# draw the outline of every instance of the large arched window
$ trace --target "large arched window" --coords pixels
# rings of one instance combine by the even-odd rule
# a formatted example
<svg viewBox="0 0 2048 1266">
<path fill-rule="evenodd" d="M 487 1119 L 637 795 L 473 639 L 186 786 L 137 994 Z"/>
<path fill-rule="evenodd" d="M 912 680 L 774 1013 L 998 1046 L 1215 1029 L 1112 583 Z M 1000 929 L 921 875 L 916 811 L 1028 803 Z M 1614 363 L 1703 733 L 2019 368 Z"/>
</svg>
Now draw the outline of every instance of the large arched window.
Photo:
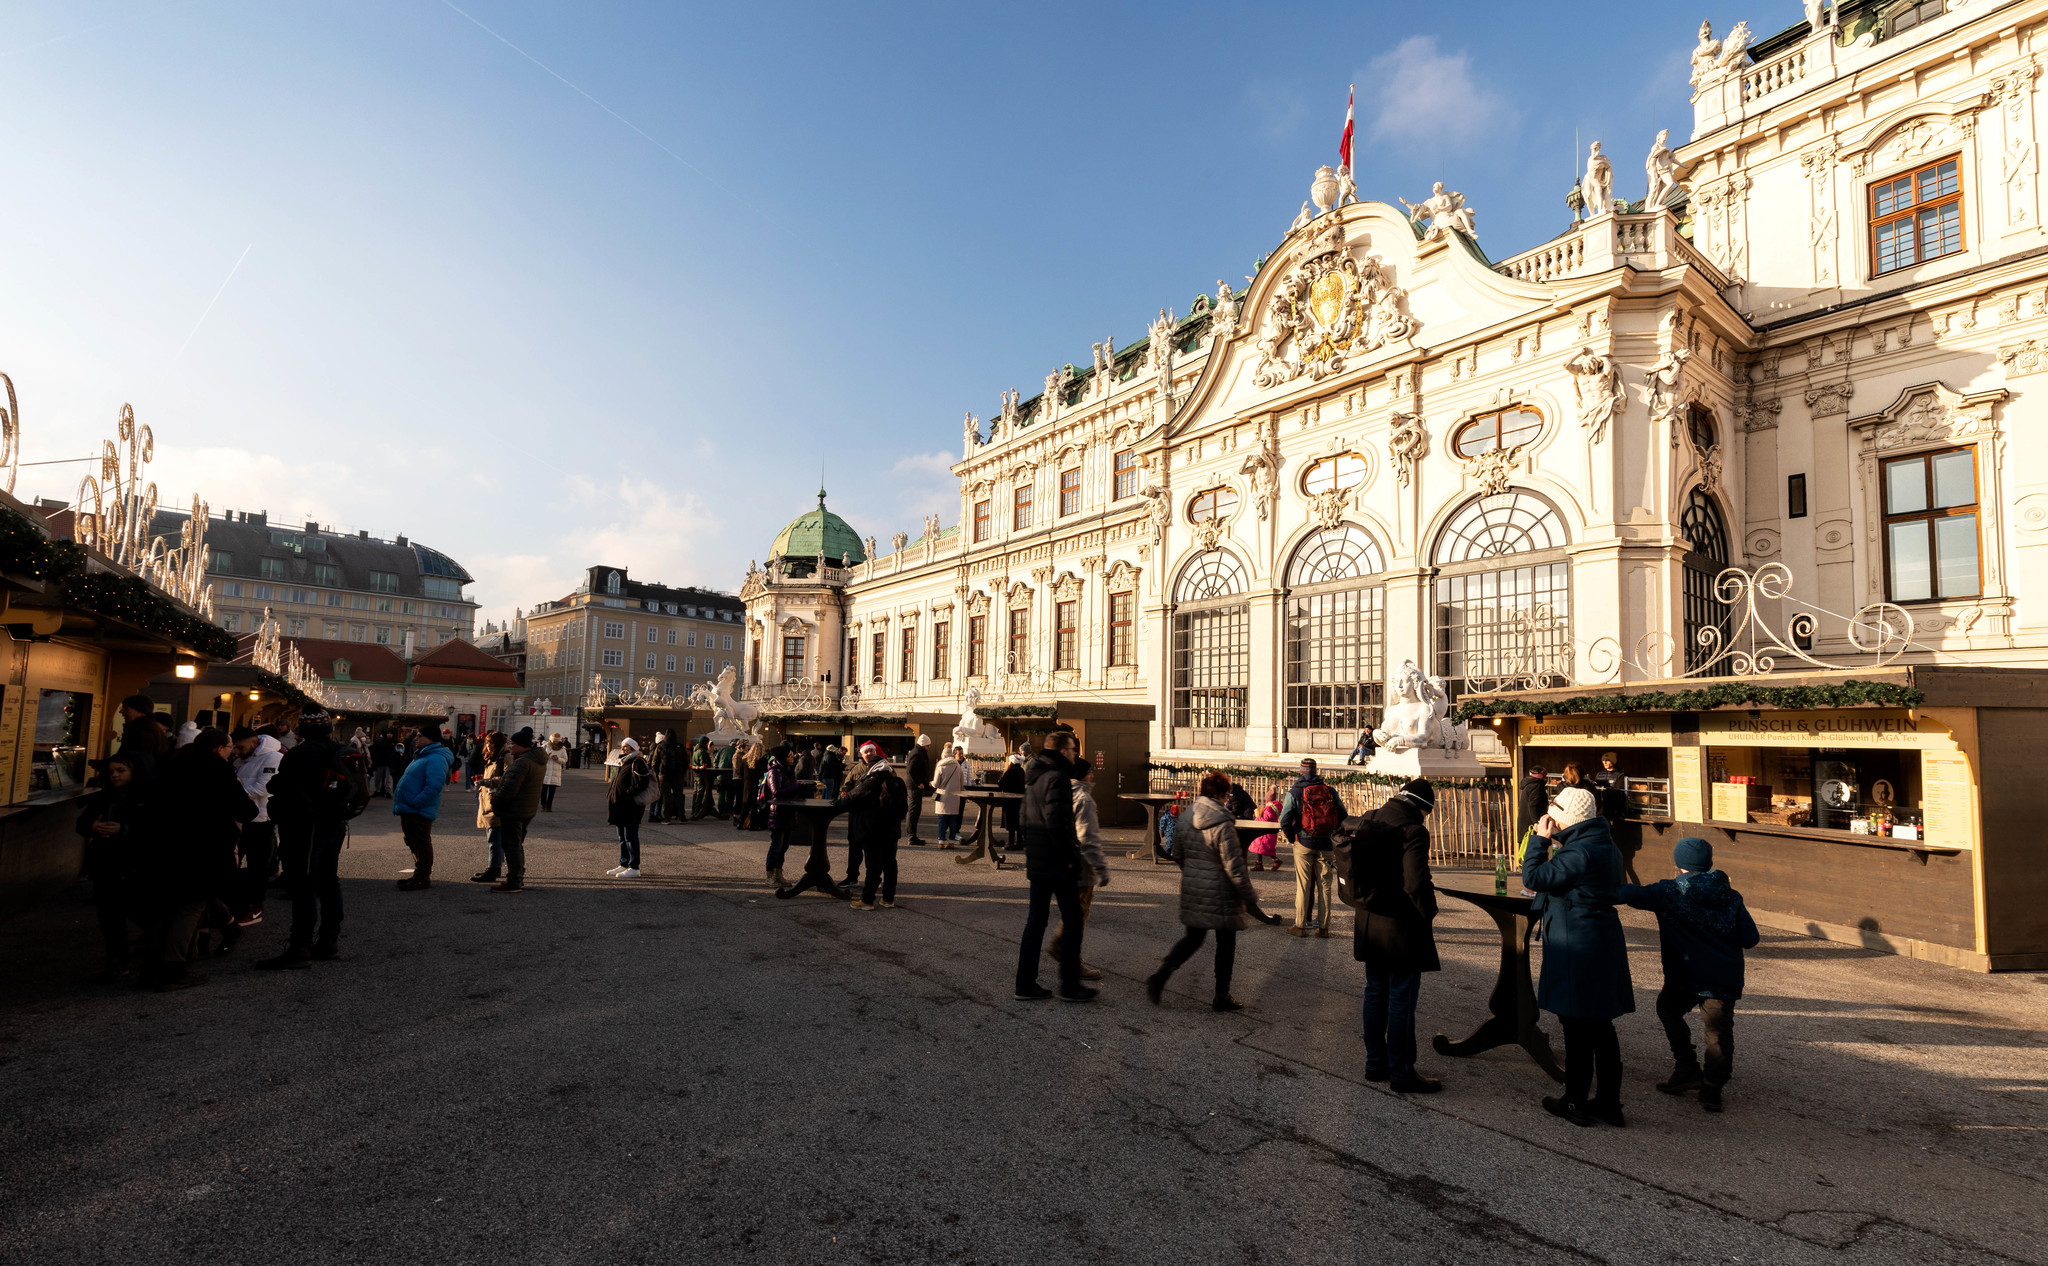
<svg viewBox="0 0 2048 1266">
<path fill-rule="evenodd" d="M 1174 746 L 1242 749 L 1247 722 L 1250 669 L 1249 607 L 1245 597 L 1248 581 L 1242 565 L 1229 551 L 1216 550 L 1200 555 L 1185 567 L 1174 588 L 1175 609 L 1172 619 L 1172 721 Z"/>
<path fill-rule="evenodd" d="M 1685 671 L 1692 674 L 1721 653 L 1729 634 L 1731 610 L 1715 596 L 1715 579 L 1730 563 L 1730 551 L 1724 518 L 1712 495 L 1694 487 L 1680 516 L 1680 532 L 1690 546 L 1683 565 Z M 1699 635 L 1711 627 L 1720 629 L 1723 642 L 1702 644 Z M 1711 676 L 1728 675 L 1732 667 L 1725 661 L 1702 675 Z"/>
<path fill-rule="evenodd" d="M 1359 730 L 1379 722 L 1385 682 L 1384 590 L 1378 578 L 1385 566 L 1382 552 L 1370 536 L 1356 525 L 1340 524 L 1309 537 L 1296 550 L 1288 570 L 1286 641 L 1285 715 L 1288 750 L 1333 751 L 1349 749 Z"/>
<path fill-rule="evenodd" d="M 1458 510 L 1440 532 L 1432 557 L 1438 568 L 1433 613 L 1435 670 L 1454 695 L 1514 679 L 1553 687 L 1570 683 L 1572 669 L 1569 564 L 1562 551 L 1569 540 L 1562 519 L 1548 502 L 1532 492 L 1514 490 L 1473 500 Z"/>
</svg>

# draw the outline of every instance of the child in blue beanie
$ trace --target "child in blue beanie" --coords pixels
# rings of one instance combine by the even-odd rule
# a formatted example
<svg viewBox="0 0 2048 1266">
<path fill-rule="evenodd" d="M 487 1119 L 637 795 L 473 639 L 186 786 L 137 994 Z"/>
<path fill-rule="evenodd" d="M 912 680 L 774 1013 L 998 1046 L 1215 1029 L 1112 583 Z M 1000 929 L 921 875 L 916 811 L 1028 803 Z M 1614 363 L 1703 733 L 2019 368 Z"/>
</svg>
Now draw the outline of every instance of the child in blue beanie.
<svg viewBox="0 0 2048 1266">
<path fill-rule="evenodd" d="M 1697 1089 L 1700 1105 L 1709 1112 L 1722 1111 L 1722 1088 L 1730 1078 L 1733 1052 L 1732 1017 L 1744 983 L 1744 951 L 1759 944 L 1759 932 L 1742 899 L 1722 871 L 1714 869 L 1711 844 L 1697 836 L 1679 840 L 1672 853 L 1678 877 L 1648 885 L 1623 885 L 1616 899 L 1635 908 L 1653 911 L 1659 923 L 1664 983 L 1655 1005 L 1675 1057 L 1674 1072 L 1656 1089 L 1675 1096 Z M 1686 1016 L 1696 1005 L 1702 1016 L 1705 1051 L 1704 1071 L 1695 1050 Z"/>
</svg>

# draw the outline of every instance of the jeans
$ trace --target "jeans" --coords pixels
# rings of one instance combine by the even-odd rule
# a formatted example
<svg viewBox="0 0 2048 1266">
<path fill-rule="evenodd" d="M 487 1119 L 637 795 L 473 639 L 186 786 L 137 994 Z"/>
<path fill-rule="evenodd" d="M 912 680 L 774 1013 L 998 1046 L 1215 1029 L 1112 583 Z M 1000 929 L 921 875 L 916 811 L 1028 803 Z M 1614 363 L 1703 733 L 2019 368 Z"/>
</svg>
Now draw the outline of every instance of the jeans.
<svg viewBox="0 0 2048 1266">
<path fill-rule="evenodd" d="M 1421 973 L 1395 971 L 1368 963 L 1366 967 L 1366 985 L 1363 997 L 1363 1034 L 1366 1051 L 1366 1066 L 1369 1073 L 1386 1073 L 1397 1080 L 1414 1077 L 1416 1052 L 1415 1017 Z"/>
<path fill-rule="evenodd" d="M 782 868 L 788 851 L 797 838 L 801 828 L 795 824 L 786 823 L 773 829 L 766 861 L 766 871 L 772 873 Z M 790 810 L 786 815 L 794 818 L 794 811 Z"/>
<path fill-rule="evenodd" d="M 819 796 L 823 799 L 836 799 L 841 783 L 841 779 L 838 775 L 819 779 L 820 785 Z"/>
<path fill-rule="evenodd" d="M 526 867 L 526 859 L 524 846 L 530 819 L 503 822 L 493 830 L 499 842 L 506 865 L 505 876 L 507 881 L 514 884 L 522 883 Z"/>
<path fill-rule="evenodd" d="M 289 944 L 292 949 L 304 950 L 336 944 L 343 915 L 342 897 L 338 876 L 338 861 L 346 833 L 345 824 L 290 821 L 278 823 L 280 847 L 287 889 L 293 906 Z"/>
<path fill-rule="evenodd" d="M 938 838 L 940 843 L 959 843 L 961 814 L 942 814 L 937 815 L 938 829 Z"/>
<path fill-rule="evenodd" d="M 276 854 L 276 823 L 269 821 L 244 824 L 239 846 L 244 866 L 237 876 L 237 892 L 233 904 L 237 915 L 258 912 L 263 908 L 265 891 Z"/>
<path fill-rule="evenodd" d="M 1319 926 L 1325 931 L 1330 930 L 1334 876 L 1331 860 L 1332 856 L 1327 838 L 1302 836 L 1301 840 L 1321 844 L 1320 848 L 1311 847 L 1310 842 L 1298 842 L 1293 845 L 1296 869 L 1295 927 L 1308 927 L 1312 921 L 1319 921 Z"/>
<path fill-rule="evenodd" d="M 869 840 L 865 844 L 868 872 L 860 900 L 871 905 L 875 899 L 878 882 L 882 901 L 894 901 L 898 873 L 897 864 L 898 840 L 892 838 Z"/>
<path fill-rule="evenodd" d="M 1091 874 L 1086 882 L 1082 883 L 1079 890 L 1079 902 L 1083 928 L 1091 908 L 1096 888 Z M 1063 917 L 1061 925 L 1053 931 L 1052 943 L 1047 952 L 1054 958 L 1058 958 L 1061 953 L 1066 925 Z"/>
<path fill-rule="evenodd" d="M 697 767 L 692 770 L 695 780 L 695 786 L 693 800 L 689 813 L 691 819 L 703 818 L 710 811 L 714 781 L 714 773 L 710 768 Z"/>
<path fill-rule="evenodd" d="M 1692 1042 L 1686 1016 L 1697 1005 L 1702 1017 L 1705 1058 L 1703 1078 L 1709 1086 L 1724 1086 L 1731 1077 L 1734 1044 L 1732 1030 L 1736 1000 L 1698 997 L 1689 981 L 1668 979 L 1656 1000 L 1656 1013 L 1663 1025 L 1678 1069 L 1691 1072 L 1701 1066 Z"/>
<path fill-rule="evenodd" d="M 1081 908 L 1078 877 L 1070 874 L 1051 876 L 1032 875 L 1029 879 L 1028 913 L 1020 947 L 1016 980 L 1016 988 L 1021 992 L 1037 988 L 1037 961 L 1043 947 L 1051 903 L 1057 901 L 1064 926 L 1074 929 L 1076 934 L 1062 940 L 1060 947 L 1060 978 L 1063 989 L 1077 986 L 1080 980 L 1083 915 Z"/>
<path fill-rule="evenodd" d="M 505 851 L 502 845 L 502 832 L 500 827 L 494 825 L 488 829 L 489 853 L 487 867 L 492 873 L 499 873 L 503 871 L 505 859 Z"/>
<path fill-rule="evenodd" d="M 552 807 L 556 794 L 559 789 L 558 785 L 550 784 L 543 784 L 541 791 L 541 806 L 544 811 L 552 811 Z"/>
<path fill-rule="evenodd" d="M 1227 999 L 1234 968 L 1236 928 L 1218 928 L 1216 933 L 1215 976 L 1215 1000 Z M 1208 929 L 1190 927 L 1169 951 L 1154 978 L 1162 984 L 1202 946 Z"/>
<path fill-rule="evenodd" d="M 907 838 L 917 842 L 925 793 L 914 788 L 909 790 L 907 813 L 904 827 Z"/>
<path fill-rule="evenodd" d="M 1612 1020 L 1559 1016 L 1565 1043 L 1565 1100 L 1575 1104 L 1594 1102 L 1618 1105 L 1622 1070 L 1618 1039 Z M 1598 1076 L 1598 1093 L 1592 1090 L 1596 1071 Z"/>
<path fill-rule="evenodd" d="M 860 876 L 865 852 L 865 840 L 855 837 L 850 829 L 845 876 L 841 882 L 842 886 L 851 886 L 857 882 Z"/>
<path fill-rule="evenodd" d="M 402 833 L 405 843 L 415 858 L 414 879 L 428 879 L 431 875 L 434 858 L 434 853 L 431 834 L 432 820 L 417 814 L 401 814 L 400 818 Z"/>
<path fill-rule="evenodd" d="M 617 826 L 620 848 L 620 866 L 638 870 L 641 856 L 639 833 L 639 823 L 635 822 Z"/>
</svg>

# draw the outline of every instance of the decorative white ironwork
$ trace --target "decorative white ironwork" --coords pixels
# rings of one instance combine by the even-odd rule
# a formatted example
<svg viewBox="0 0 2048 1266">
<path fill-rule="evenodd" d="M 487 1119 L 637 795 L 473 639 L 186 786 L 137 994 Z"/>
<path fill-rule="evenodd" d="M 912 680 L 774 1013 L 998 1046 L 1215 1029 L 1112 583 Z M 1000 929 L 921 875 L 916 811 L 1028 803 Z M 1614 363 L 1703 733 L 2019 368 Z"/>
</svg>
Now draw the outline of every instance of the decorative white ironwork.
<svg viewBox="0 0 2048 1266">
<path fill-rule="evenodd" d="M 760 706 L 765 713 L 772 715 L 779 713 L 820 711 L 827 707 L 824 683 L 818 679 L 804 677 L 794 681 L 756 685 L 747 688 L 748 698 Z"/>
<path fill-rule="evenodd" d="M 97 475 L 84 476 L 75 502 L 75 538 L 210 619 L 213 613 L 212 586 L 206 577 L 207 563 L 205 537 L 210 508 L 195 495 L 190 516 L 181 532 L 179 546 L 171 547 L 163 536 L 148 536 L 159 500 L 155 482 L 146 480 L 146 468 L 153 459 L 153 434 L 148 426 L 136 424 L 131 405 L 123 404 L 114 440 L 105 441 Z M 0 419 L 0 462 L 8 463 L 8 489 L 11 493 L 18 445 L 17 413 L 11 381 L 6 382 L 9 410 Z"/>
<path fill-rule="evenodd" d="M 1568 620 L 1557 615 L 1548 604 L 1516 611 L 1506 626 L 1504 651 L 1497 674 L 1486 677 L 1467 677 L 1466 693 L 1495 693 L 1519 690 L 1548 688 L 1573 684 L 1573 659 Z"/>
<path fill-rule="evenodd" d="M 282 678 L 291 686 L 315 702 L 331 708 L 344 706 L 341 699 L 304 659 L 295 644 L 285 645 L 273 609 L 266 605 L 262 621 L 256 633 L 252 656 L 254 666 Z M 355 710 L 367 710 L 368 705 L 357 705 Z"/>
<path fill-rule="evenodd" d="M 18 404 L 11 378 L 4 373 L 0 373 L 0 385 L 4 385 L 7 407 L 0 411 L 0 465 L 6 468 L 5 490 L 10 496 L 14 492 L 18 470 L 21 435 Z"/>
<path fill-rule="evenodd" d="M 1724 675 L 1753 676 L 1776 672 L 1778 656 L 1787 656 L 1822 671 L 1857 671 L 1886 666 L 1903 655 L 1913 643 L 1914 621 L 1910 612 L 1891 602 L 1868 603 L 1848 618 L 1816 608 L 1798 611 L 1787 620 L 1782 638 L 1757 609 L 1758 600 L 1777 601 L 1786 598 L 1794 585 L 1793 573 L 1783 563 L 1766 563 L 1752 572 L 1733 566 L 1722 571 L 1715 580 L 1715 598 L 1736 615 L 1726 633 L 1719 624 L 1705 626 L 1693 637 L 1702 661 L 1680 676 Z M 1873 657 L 1871 663 L 1843 664 L 1819 660 L 1807 649 L 1819 629 L 1819 614 L 1844 620 L 1846 640 L 1857 653 Z"/>
</svg>

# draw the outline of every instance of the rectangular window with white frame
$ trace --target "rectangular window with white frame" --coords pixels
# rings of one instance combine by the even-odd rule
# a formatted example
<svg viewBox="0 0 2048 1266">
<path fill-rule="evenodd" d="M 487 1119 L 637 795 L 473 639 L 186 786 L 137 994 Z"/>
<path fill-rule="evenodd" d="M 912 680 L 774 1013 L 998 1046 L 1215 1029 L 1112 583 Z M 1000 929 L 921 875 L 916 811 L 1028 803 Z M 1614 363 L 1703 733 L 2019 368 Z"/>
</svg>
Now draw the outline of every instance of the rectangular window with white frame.
<svg viewBox="0 0 2048 1266">
<path fill-rule="evenodd" d="M 601 667 L 624 667 L 624 654 L 622 650 L 611 648 L 602 650 L 601 661 Z"/>
<path fill-rule="evenodd" d="M 1884 556 L 1888 600 L 1902 603 L 1976 597 L 1981 593 L 1981 557 L 1976 448 L 1968 446 L 1884 461 L 1881 475 L 1884 518 Z"/>
<path fill-rule="evenodd" d="M 623 622 L 614 622 L 608 621 L 603 624 L 603 637 L 615 640 L 623 639 L 625 635 L 625 628 Z"/>
</svg>

